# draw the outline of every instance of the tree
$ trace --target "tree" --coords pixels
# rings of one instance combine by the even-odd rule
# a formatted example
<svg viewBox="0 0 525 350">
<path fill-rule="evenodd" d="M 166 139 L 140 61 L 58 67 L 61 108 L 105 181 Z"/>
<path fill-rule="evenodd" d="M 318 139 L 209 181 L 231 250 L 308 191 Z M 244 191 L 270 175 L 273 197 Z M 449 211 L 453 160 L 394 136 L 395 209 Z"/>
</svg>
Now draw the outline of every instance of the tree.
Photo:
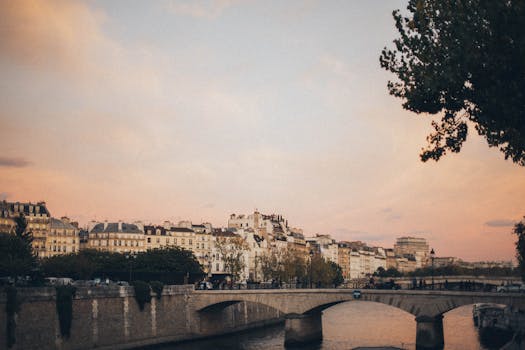
<svg viewBox="0 0 525 350">
<path fill-rule="evenodd" d="M 138 253 L 134 263 L 134 268 L 136 271 L 155 272 L 171 272 L 187 274 L 203 274 L 202 268 L 192 251 L 176 247 L 171 247 L 167 248 L 149 250 L 145 252 Z"/>
<path fill-rule="evenodd" d="M 525 282 L 525 223 L 522 219 L 522 221 L 515 224 L 514 228 L 513 233 L 517 235 L 518 239 L 516 243 L 516 255 L 519 263 L 519 267 L 521 274 L 522 278 Z"/>
<path fill-rule="evenodd" d="M 16 283 L 17 276 L 23 276 L 30 275 L 32 271 L 36 266 L 36 259 L 33 253 L 31 244 L 32 240 L 32 235 L 30 231 L 27 231 L 27 222 L 23 214 L 15 218 L 16 225 L 15 230 L 15 235 L 8 233 L 0 233 L 0 276 L 8 276 L 13 278 Z"/>
<path fill-rule="evenodd" d="M 379 277 L 400 277 L 403 275 L 395 268 L 393 267 L 389 267 L 386 271 L 383 267 L 378 267 L 378 268 L 374 274 L 372 275 Z"/>
<path fill-rule="evenodd" d="M 431 121 L 434 131 L 427 137 L 428 145 L 421 153 L 421 161 L 438 160 L 448 152 L 459 152 L 468 132 L 467 120 L 472 122 L 478 134 L 485 137 L 490 147 L 498 147 L 505 156 L 521 166 L 525 166 L 525 29 L 525 2 L 521 0 L 409 0 L 407 17 L 398 10 L 393 12 L 396 27 L 401 37 L 394 40 L 395 50 L 384 48 L 380 57 L 380 66 L 395 74 L 399 80 L 387 82 L 390 94 L 403 100 L 403 108 L 418 113 L 441 114 L 441 122 Z"/>
<path fill-rule="evenodd" d="M 245 259 L 244 258 L 245 252 L 249 250 L 249 247 L 245 240 L 236 235 L 231 237 L 217 237 L 216 247 L 223 261 L 225 266 L 225 270 L 231 274 L 232 280 L 234 283 L 239 278 L 246 265 Z"/>
<path fill-rule="evenodd" d="M 332 287 L 341 284 L 344 280 L 341 267 L 337 264 L 331 261 L 326 261 L 320 254 L 315 254 L 311 259 L 309 269 L 309 273 L 311 278 L 311 282 L 316 286 Z"/>
<path fill-rule="evenodd" d="M 30 274 L 35 265 L 35 258 L 32 253 L 30 246 L 20 238 L 12 234 L 0 233 L 0 276 L 5 277 L 11 277 L 16 281 L 17 276 L 25 276 Z"/>
<path fill-rule="evenodd" d="M 279 261 L 276 254 L 269 253 L 258 257 L 261 270 L 264 280 L 267 281 L 274 279 L 279 279 Z"/>
<path fill-rule="evenodd" d="M 21 214 L 17 217 L 15 219 L 16 226 L 15 229 L 16 236 L 23 240 L 26 243 L 31 246 L 33 239 L 32 232 L 27 230 L 27 221 L 23 213 L 19 213 Z"/>
<path fill-rule="evenodd" d="M 334 287 L 336 287 L 340 285 L 344 282 L 344 279 L 341 266 L 332 261 L 328 261 L 328 265 L 331 271 L 331 285 L 332 283 Z"/>
<path fill-rule="evenodd" d="M 282 271 L 280 280 L 290 283 L 294 282 L 294 280 L 303 280 L 306 274 L 306 265 L 305 256 L 296 250 L 290 249 L 285 250 L 281 260 Z"/>
</svg>

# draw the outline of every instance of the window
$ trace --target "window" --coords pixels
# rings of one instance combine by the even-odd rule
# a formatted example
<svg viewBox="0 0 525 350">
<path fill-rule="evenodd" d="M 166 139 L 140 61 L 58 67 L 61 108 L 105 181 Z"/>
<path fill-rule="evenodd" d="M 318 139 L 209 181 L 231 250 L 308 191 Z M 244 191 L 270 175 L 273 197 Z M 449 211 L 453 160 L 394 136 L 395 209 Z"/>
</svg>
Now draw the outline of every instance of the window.
<svg viewBox="0 0 525 350">
<path fill-rule="evenodd" d="M 151 243 L 151 239 L 149 236 L 147 239 L 147 243 Z"/>
</svg>

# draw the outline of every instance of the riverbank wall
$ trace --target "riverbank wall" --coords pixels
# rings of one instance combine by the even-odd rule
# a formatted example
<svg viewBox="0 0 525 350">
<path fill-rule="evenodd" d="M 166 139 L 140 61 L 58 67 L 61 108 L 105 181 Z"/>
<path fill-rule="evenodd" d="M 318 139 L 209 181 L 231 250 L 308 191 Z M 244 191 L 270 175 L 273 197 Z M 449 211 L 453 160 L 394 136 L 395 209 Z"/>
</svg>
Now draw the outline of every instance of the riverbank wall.
<svg viewBox="0 0 525 350">
<path fill-rule="evenodd" d="M 284 315 L 277 310 L 257 303 L 241 302 L 209 311 L 197 311 L 193 308 L 192 301 L 193 286 L 165 286 L 160 299 L 153 297 L 141 311 L 136 300 L 133 287 L 103 287 L 78 288 L 72 302 L 72 317 L 69 337 L 62 336 L 56 304 L 56 288 L 18 288 L 18 298 L 21 302 L 19 310 L 12 316 L 6 312 L 6 293 L 0 293 L 0 348 L 7 348 L 9 332 L 15 341 L 10 350 L 42 349 L 74 350 L 91 349 L 129 349 L 143 346 L 211 337 L 283 322 Z M 8 331 L 8 322 L 16 326 Z"/>
</svg>

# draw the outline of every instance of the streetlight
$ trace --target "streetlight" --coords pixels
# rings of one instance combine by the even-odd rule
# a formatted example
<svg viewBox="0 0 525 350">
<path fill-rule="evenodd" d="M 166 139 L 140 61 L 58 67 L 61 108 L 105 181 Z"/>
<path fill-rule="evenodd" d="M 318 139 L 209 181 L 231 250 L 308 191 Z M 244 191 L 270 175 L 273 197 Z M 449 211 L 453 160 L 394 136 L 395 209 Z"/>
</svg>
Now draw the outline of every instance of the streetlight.
<svg viewBox="0 0 525 350">
<path fill-rule="evenodd" d="M 212 263 L 211 262 L 211 258 L 207 253 L 204 258 L 207 263 L 207 273 L 208 281 L 210 280 L 212 275 L 211 270 Z"/>
<path fill-rule="evenodd" d="M 312 265 L 314 253 L 313 250 L 310 250 L 309 254 L 310 258 L 310 269 L 309 274 L 310 290 L 312 287 L 312 269 Z"/>
<path fill-rule="evenodd" d="M 432 248 L 430 252 L 431 261 L 431 265 L 432 281 L 432 290 L 434 290 L 434 266 L 435 252 L 433 248 Z"/>
<path fill-rule="evenodd" d="M 134 252 L 129 252 L 131 253 L 126 254 L 126 259 L 128 259 L 129 263 L 129 283 L 133 282 L 132 281 L 132 260 L 137 258 Z"/>
</svg>

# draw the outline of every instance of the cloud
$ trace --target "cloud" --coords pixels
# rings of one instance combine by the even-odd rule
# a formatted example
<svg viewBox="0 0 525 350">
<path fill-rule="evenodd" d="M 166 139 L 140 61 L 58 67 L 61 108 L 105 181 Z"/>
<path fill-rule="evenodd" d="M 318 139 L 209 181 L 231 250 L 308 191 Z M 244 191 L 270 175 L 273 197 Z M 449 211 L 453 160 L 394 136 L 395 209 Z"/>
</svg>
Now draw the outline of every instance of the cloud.
<svg viewBox="0 0 525 350">
<path fill-rule="evenodd" d="M 506 219 L 495 219 L 485 222 L 486 227 L 487 226 L 492 227 L 511 227 L 515 225 L 515 221 Z"/>
<path fill-rule="evenodd" d="M 225 10 L 241 2 L 240 0 L 206 0 L 194 1 L 174 0 L 167 3 L 167 10 L 177 15 L 181 15 L 190 16 L 195 18 L 208 19 L 214 19 L 220 17 Z"/>
<path fill-rule="evenodd" d="M 101 41 L 102 36 L 98 28 L 101 17 L 100 13 L 95 13 L 89 10 L 86 5 L 76 2 L 62 1 L 16 0 L 18 1 L 0 1 L 0 21 L 2 25 L 0 29 L 0 58 L 9 60 L 14 63 L 35 67 L 46 67 L 61 70 L 80 69 L 86 62 L 84 58 L 89 50 L 92 49 L 91 43 Z"/>
<path fill-rule="evenodd" d="M 28 161 L 22 158 L 1 157 L 0 158 L 0 167 L 15 167 L 20 168 L 29 166 L 31 163 Z"/>
</svg>

